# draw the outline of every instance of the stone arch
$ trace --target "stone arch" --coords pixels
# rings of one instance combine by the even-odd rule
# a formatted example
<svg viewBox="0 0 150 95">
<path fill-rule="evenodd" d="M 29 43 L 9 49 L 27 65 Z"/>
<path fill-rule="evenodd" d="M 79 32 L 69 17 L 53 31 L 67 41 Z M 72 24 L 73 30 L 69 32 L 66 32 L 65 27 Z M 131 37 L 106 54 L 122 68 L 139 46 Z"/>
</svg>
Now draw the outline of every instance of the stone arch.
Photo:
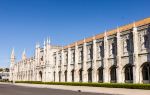
<svg viewBox="0 0 150 95">
<path fill-rule="evenodd" d="M 66 69 L 64 73 L 65 77 L 65 82 L 67 82 L 67 71 Z"/>
<path fill-rule="evenodd" d="M 141 67 L 142 81 L 144 83 L 150 83 L 150 62 L 146 62 L 142 64 Z"/>
<path fill-rule="evenodd" d="M 92 68 L 90 68 L 87 70 L 88 74 L 88 82 L 92 82 Z"/>
<path fill-rule="evenodd" d="M 127 83 L 133 83 L 133 65 L 131 64 L 126 64 L 123 68 L 124 74 L 123 72 L 124 76 L 124 82 Z"/>
<path fill-rule="evenodd" d="M 53 74 L 54 82 L 56 81 L 56 72 L 54 70 Z"/>
<path fill-rule="evenodd" d="M 58 72 L 59 82 L 61 82 L 61 71 Z"/>
<path fill-rule="evenodd" d="M 79 82 L 82 82 L 83 80 L 83 69 L 79 69 Z"/>
<path fill-rule="evenodd" d="M 72 83 L 73 81 L 74 83 L 74 75 L 75 71 L 74 68 L 71 72 Z"/>
<path fill-rule="evenodd" d="M 33 70 L 31 70 L 31 80 L 33 80 Z"/>
<path fill-rule="evenodd" d="M 116 74 L 116 67 L 117 69 L 116 65 L 114 65 L 110 67 L 110 82 L 112 83 L 116 83 L 117 81 L 117 74 L 116 76 L 117 72 Z"/>
<path fill-rule="evenodd" d="M 39 71 L 40 82 L 41 80 L 42 82 L 42 78 L 43 76 L 42 71 Z"/>
<path fill-rule="evenodd" d="M 97 70 L 98 74 L 98 82 L 103 82 L 103 67 L 99 67 Z"/>
</svg>

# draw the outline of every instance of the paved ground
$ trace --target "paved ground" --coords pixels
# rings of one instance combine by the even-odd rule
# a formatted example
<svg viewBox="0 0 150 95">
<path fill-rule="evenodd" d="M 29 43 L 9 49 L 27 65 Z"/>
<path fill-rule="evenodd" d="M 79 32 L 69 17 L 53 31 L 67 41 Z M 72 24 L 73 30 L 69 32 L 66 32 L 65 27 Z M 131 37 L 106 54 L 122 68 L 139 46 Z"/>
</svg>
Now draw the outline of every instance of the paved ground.
<svg viewBox="0 0 150 95">
<path fill-rule="evenodd" d="M 85 92 L 100 93 L 104 93 L 116 95 L 150 95 L 150 90 L 135 89 L 131 89 L 117 88 L 109 88 L 99 87 L 95 87 L 79 86 L 72 86 L 58 85 L 60 86 L 56 85 L 52 85 L 36 84 L 30 84 L 18 83 L 20 84 L 16 84 L 14 85 L 29 87 L 44 88 L 56 89 L 67 90 L 73 91 L 82 90 L 80 91 Z M 76 94 L 74 95 L 83 95 L 78 93 Z M 104 95 L 102 94 L 97 94 L 100 95 Z M 52 93 L 51 95 L 53 95 Z M 69 95 L 71 95 L 70 93 Z M 88 95 L 87 93 L 86 95 Z M 95 95 L 97 95 L 96 93 Z"/>
<path fill-rule="evenodd" d="M 73 86 L 57 85 L 52 85 L 36 84 L 27 84 L 21 83 L 17 84 L 19 83 L 12 85 L 13 84 L 4 83 L 0 83 L 0 95 L 150 95 L 150 90 L 134 89 L 115 88 L 110 88 L 98 87 L 94 87 L 78 86 Z M 81 92 L 78 92 L 78 90 L 81 90 Z M 106 93 L 104 94 L 101 93 Z"/>
<path fill-rule="evenodd" d="M 0 82 L 0 95 L 111 95 L 109 94 L 92 93 L 80 92 L 75 91 L 61 90 L 56 89 L 44 88 L 30 87 L 23 86 L 19 86 L 8 84 L 1 84 Z"/>
</svg>

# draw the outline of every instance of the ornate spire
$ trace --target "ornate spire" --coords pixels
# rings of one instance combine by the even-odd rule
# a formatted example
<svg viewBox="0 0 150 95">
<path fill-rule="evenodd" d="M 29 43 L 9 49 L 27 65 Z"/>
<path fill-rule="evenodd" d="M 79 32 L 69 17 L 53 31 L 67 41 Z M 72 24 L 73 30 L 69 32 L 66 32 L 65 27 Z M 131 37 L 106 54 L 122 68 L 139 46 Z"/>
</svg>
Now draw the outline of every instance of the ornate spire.
<svg viewBox="0 0 150 95">
<path fill-rule="evenodd" d="M 38 41 L 37 46 L 38 44 L 38 48 L 40 48 L 40 43 Z"/>
<path fill-rule="evenodd" d="M 105 30 L 104 36 L 107 37 L 107 31 Z"/>
<path fill-rule="evenodd" d="M 49 44 L 49 38 L 47 38 L 46 44 Z"/>
<path fill-rule="evenodd" d="M 120 32 L 120 30 L 118 26 L 117 27 L 117 32 Z"/>
<path fill-rule="evenodd" d="M 46 44 L 46 42 L 44 38 L 44 47 Z"/>
<path fill-rule="evenodd" d="M 116 32 L 117 30 L 117 39 L 120 39 L 120 30 L 118 26 Z M 118 40 L 117 42 L 119 42 Z"/>
<path fill-rule="evenodd" d="M 85 44 L 86 40 L 84 37 L 84 42 Z"/>
<path fill-rule="evenodd" d="M 94 41 L 95 39 L 95 35 L 94 34 L 92 38 L 93 38 Z"/>
<path fill-rule="evenodd" d="M 51 42 L 51 41 L 50 37 L 48 37 L 49 41 L 49 45 Z"/>
<path fill-rule="evenodd" d="M 40 45 L 37 41 L 36 46 L 37 49 L 38 47 L 39 49 Z"/>
<path fill-rule="evenodd" d="M 22 58 L 23 60 L 26 59 L 26 53 L 25 48 L 22 54 Z"/>
<path fill-rule="evenodd" d="M 44 41 L 44 45 L 49 44 L 50 44 L 50 37 L 47 37 L 46 41 L 45 39 Z"/>
<path fill-rule="evenodd" d="M 133 27 L 136 28 L 136 25 L 134 21 L 133 23 Z"/>
<path fill-rule="evenodd" d="M 11 59 L 14 59 L 15 57 L 14 49 L 13 47 L 11 54 Z"/>
<path fill-rule="evenodd" d="M 137 32 L 137 28 L 135 22 L 133 24 L 133 32 Z"/>
<path fill-rule="evenodd" d="M 75 46 L 78 46 L 77 42 L 75 42 Z"/>
</svg>

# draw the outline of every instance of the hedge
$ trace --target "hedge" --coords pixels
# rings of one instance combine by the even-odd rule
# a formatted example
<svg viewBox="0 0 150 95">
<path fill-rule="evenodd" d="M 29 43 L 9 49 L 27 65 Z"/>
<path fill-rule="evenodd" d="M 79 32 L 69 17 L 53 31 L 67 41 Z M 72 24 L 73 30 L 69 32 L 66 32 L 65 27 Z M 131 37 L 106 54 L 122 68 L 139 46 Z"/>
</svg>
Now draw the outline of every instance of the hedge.
<svg viewBox="0 0 150 95">
<path fill-rule="evenodd" d="M 137 89 L 141 89 L 150 90 L 150 84 L 133 84 L 129 83 L 131 84 L 127 83 L 87 83 L 73 82 L 47 82 L 33 81 L 17 81 L 14 83 L 23 83 L 36 84 L 40 84 L 55 85 L 61 85 L 76 86 L 82 86 L 97 87 L 101 87 L 116 88 L 122 88 Z"/>
<path fill-rule="evenodd" d="M 0 82 L 9 82 L 8 79 L 0 79 Z"/>
</svg>

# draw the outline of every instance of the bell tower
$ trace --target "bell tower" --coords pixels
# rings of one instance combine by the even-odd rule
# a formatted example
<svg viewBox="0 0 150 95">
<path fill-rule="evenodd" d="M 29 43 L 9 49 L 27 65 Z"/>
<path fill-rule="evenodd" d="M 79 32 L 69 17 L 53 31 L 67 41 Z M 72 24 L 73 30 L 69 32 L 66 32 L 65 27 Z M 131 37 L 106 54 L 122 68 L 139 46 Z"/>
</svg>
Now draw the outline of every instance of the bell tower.
<svg viewBox="0 0 150 95">
<path fill-rule="evenodd" d="M 13 75 L 14 69 L 15 59 L 15 55 L 14 50 L 13 48 L 11 53 L 10 60 L 10 74 L 9 81 L 13 81 Z"/>
<path fill-rule="evenodd" d="M 10 60 L 10 64 L 13 66 L 15 63 L 15 56 L 14 49 L 12 49 Z"/>
</svg>

